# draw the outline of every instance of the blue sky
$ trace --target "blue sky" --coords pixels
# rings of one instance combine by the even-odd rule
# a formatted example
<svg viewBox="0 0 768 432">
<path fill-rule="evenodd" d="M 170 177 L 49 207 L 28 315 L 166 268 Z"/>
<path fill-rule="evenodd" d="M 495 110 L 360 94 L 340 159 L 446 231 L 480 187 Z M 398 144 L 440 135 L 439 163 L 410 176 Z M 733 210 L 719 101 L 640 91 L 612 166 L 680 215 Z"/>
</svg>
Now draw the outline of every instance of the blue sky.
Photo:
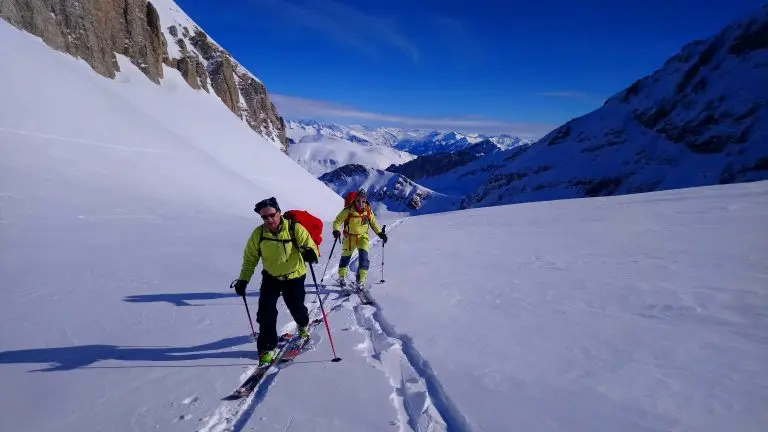
<svg viewBox="0 0 768 432">
<path fill-rule="evenodd" d="M 732 20 L 758 8 L 765 0 L 669 0 L 625 1 L 603 0 L 468 1 L 448 0 L 175 0 L 202 28 L 265 84 L 281 114 L 289 119 L 304 118 L 350 124 L 385 125 L 494 133 L 503 132 L 536 138 L 561 123 L 599 107 L 605 99 L 643 76 L 651 73 L 689 41 L 710 37 Z"/>
</svg>

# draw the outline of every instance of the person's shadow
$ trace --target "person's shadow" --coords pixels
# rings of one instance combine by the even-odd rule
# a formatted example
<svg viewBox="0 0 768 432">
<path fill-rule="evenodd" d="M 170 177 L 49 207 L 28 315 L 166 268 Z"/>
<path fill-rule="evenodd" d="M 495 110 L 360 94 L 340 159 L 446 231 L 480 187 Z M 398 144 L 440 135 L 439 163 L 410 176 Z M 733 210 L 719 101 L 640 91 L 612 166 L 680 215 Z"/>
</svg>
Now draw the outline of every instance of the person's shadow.
<svg viewBox="0 0 768 432">
<path fill-rule="evenodd" d="M 257 358 L 255 343 L 248 350 L 221 351 L 254 342 L 250 336 L 234 336 L 210 343 L 187 347 L 140 347 L 97 344 L 66 347 L 28 349 L 0 352 L 0 364 L 18 364 L 31 363 L 48 364 L 45 368 L 31 370 L 30 372 L 41 372 L 62 371 L 85 368 L 176 367 L 206 367 L 213 366 L 209 364 L 197 365 L 144 365 L 90 366 L 100 361 L 111 360 L 138 362 L 176 362 L 207 359 L 247 359 L 252 360 Z M 122 300 L 132 303 L 166 302 L 176 306 L 203 306 L 200 304 L 192 304 L 188 301 L 213 300 L 227 298 L 239 298 L 235 293 L 223 293 L 210 292 L 202 293 L 151 294 L 127 296 Z M 319 289 L 321 295 L 341 292 L 323 287 Z M 247 293 L 247 297 L 258 297 L 258 288 Z M 310 291 L 308 286 L 307 294 L 314 293 L 314 284 Z M 231 363 L 221 366 L 235 366 Z"/>
<path fill-rule="evenodd" d="M 206 304 L 191 304 L 190 301 L 198 301 L 241 298 L 236 293 L 232 292 L 227 293 L 217 292 L 199 292 L 195 293 L 183 293 L 161 294 L 149 294 L 126 296 L 123 300 L 130 303 L 139 303 L 166 302 L 176 306 L 202 306 Z M 260 291 L 257 289 L 246 292 L 246 297 L 258 297 Z"/>
<path fill-rule="evenodd" d="M 185 361 L 205 359 L 257 359 L 255 345 L 250 350 L 226 351 L 219 351 L 253 342 L 250 336 L 236 336 L 205 344 L 187 347 L 129 347 L 110 345 L 84 345 L 68 347 L 44 348 L 0 352 L 0 364 L 25 363 L 34 363 L 49 364 L 46 368 L 32 370 L 29 372 L 39 372 L 62 371 L 83 368 L 103 360 L 137 361 L 160 362 Z M 149 367 L 147 366 L 113 366 L 117 367 Z"/>
</svg>

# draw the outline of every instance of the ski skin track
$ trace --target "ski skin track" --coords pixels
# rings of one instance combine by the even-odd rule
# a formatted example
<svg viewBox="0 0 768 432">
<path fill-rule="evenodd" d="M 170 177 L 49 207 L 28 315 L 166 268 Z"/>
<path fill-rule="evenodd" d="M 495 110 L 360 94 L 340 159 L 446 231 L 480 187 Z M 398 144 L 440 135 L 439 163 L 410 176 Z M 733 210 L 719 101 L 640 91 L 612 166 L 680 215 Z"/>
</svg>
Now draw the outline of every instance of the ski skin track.
<svg viewBox="0 0 768 432">
<path fill-rule="evenodd" d="M 360 331 L 364 334 L 366 343 L 375 348 L 374 335 L 378 334 L 382 335 L 392 344 L 383 351 L 374 350 L 372 354 L 362 353 L 386 375 L 393 388 L 391 397 L 401 431 L 433 432 L 438 431 L 456 432 L 472 431 L 465 417 L 452 401 L 429 364 L 416 348 L 410 336 L 396 332 L 393 326 L 384 316 L 381 308 L 370 293 L 370 288 L 368 293 L 372 301 L 371 305 L 358 302 L 350 308 Z M 242 399 L 231 401 L 223 401 L 211 416 L 204 418 L 209 422 L 198 432 L 242 432 L 258 406 L 265 400 L 281 369 L 282 364 L 274 364 L 268 371 L 251 394 Z M 387 353 L 395 345 L 401 352 L 396 354 L 401 358 L 399 377 L 389 373 L 380 356 Z M 331 304 L 326 303 L 326 315 L 331 315 L 343 308 L 343 303 L 355 296 L 338 296 Z M 338 260 L 328 274 L 322 276 L 318 283 L 323 286 L 326 278 L 336 273 L 338 269 Z M 255 365 L 241 376 L 240 383 L 255 370 Z M 414 383 L 417 388 L 423 384 L 424 390 L 413 392 L 408 392 Z M 411 369 L 416 376 L 408 379 L 408 371 L 403 372 L 403 367 Z M 356 250 L 350 262 L 350 268 L 358 259 Z M 389 227 L 393 228 L 404 221 L 400 218 Z M 319 305 L 313 308 L 309 316 L 316 314 Z M 370 245 L 377 245 L 380 240 L 375 238 Z M 331 293 L 326 293 L 323 302 L 327 301 Z M 398 407 L 398 400 L 402 400 L 402 407 Z"/>
</svg>

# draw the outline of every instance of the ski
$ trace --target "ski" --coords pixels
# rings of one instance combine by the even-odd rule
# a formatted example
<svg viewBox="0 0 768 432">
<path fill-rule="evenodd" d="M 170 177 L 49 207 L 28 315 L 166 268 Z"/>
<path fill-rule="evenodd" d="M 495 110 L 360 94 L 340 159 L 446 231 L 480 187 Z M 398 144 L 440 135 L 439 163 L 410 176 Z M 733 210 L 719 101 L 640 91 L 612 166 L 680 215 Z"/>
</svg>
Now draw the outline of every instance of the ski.
<svg viewBox="0 0 768 432">
<path fill-rule="evenodd" d="M 292 361 L 299 355 L 305 351 L 305 349 L 311 340 L 311 336 L 314 329 L 317 325 L 323 322 L 322 319 L 319 318 L 312 321 L 309 325 L 309 337 L 302 341 L 296 346 L 293 347 L 289 350 L 284 353 L 280 360 L 281 363 L 287 363 Z"/>
<path fill-rule="evenodd" d="M 242 384 L 229 395 L 221 399 L 228 401 L 241 399 L 251 394 L 268 371 L 272 366 L 278 364 L 283 355 L 287 352 L 298 339 L 289 333 L 282 335 L 278 342 L 278 351 L 271 363 L 263 365 L 260 364 Z"/>
</svg>

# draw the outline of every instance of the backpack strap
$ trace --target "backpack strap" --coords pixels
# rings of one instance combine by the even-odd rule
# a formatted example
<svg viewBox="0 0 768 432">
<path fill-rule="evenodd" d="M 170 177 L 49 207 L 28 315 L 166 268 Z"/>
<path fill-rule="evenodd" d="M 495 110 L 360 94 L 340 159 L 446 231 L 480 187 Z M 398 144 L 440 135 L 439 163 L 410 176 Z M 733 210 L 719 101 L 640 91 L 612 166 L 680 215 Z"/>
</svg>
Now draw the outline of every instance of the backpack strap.
<svg viewBox="0 0 768 432">
<path fill-rule="evenodd" d="M 290 233 L 291 240 L 295 248 L 300 252 L 298 243 L 296 237 L 296 221 L 292 219 L 288 219 L 289 223 L 289 235 Z"/>
<path fill-rule="evenodd" d="M 349 220 L 353 217 L 352 212 L 358 212 L 354 207 L 354 202 L 345 208 L 349 209 L 348 215 L 345 219 L 343 226 L 344 226 L 344 231 L 348 233 Z M 365 212 L 367 216 L 368 225 L 370 226 L 371 214 L 371 210 L 370 205 L 366 203 L 365 206 Z"/>
<path fill-rule="evenodd" d="M 299 246 L 297 241 L 295 232 L 296 228 L 296 223 L 294 220 L 286 218 L 289 224 L 289 232 L 291 239 L 289 240 L 284 240 L 272 238 L 264 238 L 264 226 L 261 227 L 260 236 L 259 241 L 257 246 L 258 252 L 260 257 L 262 257 L 261 248 L 261 242 L 266 240 L 269 241 L 273 241 L 283 243 L 292 243 L 298 251 L 299 250 Z"/>
</svg>

